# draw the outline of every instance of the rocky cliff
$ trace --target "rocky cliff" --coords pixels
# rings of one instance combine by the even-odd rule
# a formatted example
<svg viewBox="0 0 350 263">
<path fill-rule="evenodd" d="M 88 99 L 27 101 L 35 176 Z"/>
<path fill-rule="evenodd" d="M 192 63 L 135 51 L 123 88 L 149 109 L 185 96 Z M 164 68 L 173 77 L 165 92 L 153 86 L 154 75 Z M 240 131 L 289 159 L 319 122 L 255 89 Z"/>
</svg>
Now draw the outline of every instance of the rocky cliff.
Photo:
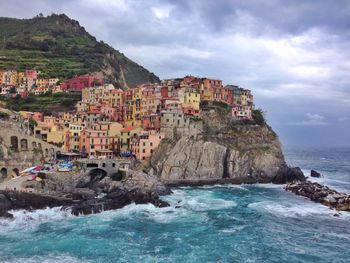
<svg viewBox="0 0 350 263">
<path fill-rule="evenodd" d="M 218 108 L 203 113 L 203 130 L 195 136 L 183 136 L 176 138 L 165 140 L 160 146 L 153 156 L 148 167 L 150 173 L 156 174 L 161 181 L 170 185 L 185 185 L 215 183 L 223 183 L 227 182 L 234 183 L 267 183 L 271 182 L 278 183 L 284 183 L 292 180 L 296 178 L 303 180 L 304 177 L 300 169 L 290 168 L 286 165 L 278 137 L 270 127 L 266 123 L 259 125 L 251 123 L 247 124 L 241 123 L 232 123 L 225 112 L 223 112 Z"/>
</svg>

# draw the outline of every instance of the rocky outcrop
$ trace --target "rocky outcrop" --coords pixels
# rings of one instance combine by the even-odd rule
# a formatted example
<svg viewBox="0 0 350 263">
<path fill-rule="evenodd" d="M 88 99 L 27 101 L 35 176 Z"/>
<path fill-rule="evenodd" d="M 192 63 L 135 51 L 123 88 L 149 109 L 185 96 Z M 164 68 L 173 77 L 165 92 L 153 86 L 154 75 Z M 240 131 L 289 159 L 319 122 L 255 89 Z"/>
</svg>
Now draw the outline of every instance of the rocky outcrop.
<svg viewBox="0 0 350 263">
<path fill-rule="evenodd" d="M 316 177 L 317 178 L 321 177 L 321 174 L 318 172 L 314 170 L 311 170 L 310 175 L 312 177 Z"/>
<path fill-rule="evenodd" d="M 157 179 L 145 173 L 135 171 L 121 179 L 118 177 L 91 177 L 82 173 L 52 174 L 47 174 L 42 181 L 32 181 L 25 183 L 25 187 L 32 189 L 33 193 L 14 191 L 0 191 L 0 217 L 12 217 L 9 211 L 17 209 L 39 209 L 49 207 L 62 206 L 62 209 L 70 209 L 74 215 L 98 213 L 107 210 L 117 209 L 134 202 L 138 204 L 151 203 L 158 207 L 168 206 L 168 204 L 160 199 L 159 195 L 171 193 L 170 189 L 157 181 Z"/>
<path fill-rule="evenodd" d="M 52 196 L 15 191 L 10 191 L 4 190 L 0 192 L 0 217 L 12 217 L 12 214 L 9 213 L 10 210 L 23 209 L 31 210 L 34 209 L 41 209 L 47 207 L 53 207 L 67 205 L 71 205 L 73 201 L 71 200 L 73 199 Z"/>
<path fill-rule="evenodd" d="M 290 183 L 286 185 L 285 189 L 298 195 L 306 197 L 310 199 L 315 202 L 320 203 L 329 207 L 341 211 L 350 211 L 350 195 L 344 193 L 340 193 L 326 186 L 321 185 L 317 183 L 315 183 L 308 181 L 300 182 L 302 181 L 295 181 L 297 182 Z"/>
<path fill-rule="evenodd" d="M 204 131 L 195 136 L 183 136 L 178 139 L 170 139 L 163 141 L 158 149 L 154 154 L 147 169 L 152 173 L 156 174 L 160 181 L 170 185 L 188 185 L 208 183 L 208 184 L 229 182 L 234 183 L 284 183 L 296 180 L 306 180 L 300 169 L 294 168 L 290 168 L 286 165 L 279 140 L 277 136 L 268 125 L 264 125 L 260 126 L 256 125 L 230 125 L 228 120 L 218 115 L 217 111 L 210 113 L 203 113 L 203 123 Z"/>
</svg>

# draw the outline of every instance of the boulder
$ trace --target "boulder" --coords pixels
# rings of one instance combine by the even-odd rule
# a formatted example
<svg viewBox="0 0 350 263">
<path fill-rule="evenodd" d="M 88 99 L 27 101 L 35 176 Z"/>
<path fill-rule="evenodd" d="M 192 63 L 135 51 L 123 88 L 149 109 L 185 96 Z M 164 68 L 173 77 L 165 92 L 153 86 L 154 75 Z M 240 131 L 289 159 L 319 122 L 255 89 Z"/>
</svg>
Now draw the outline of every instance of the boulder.
<svg viewBox="0 0 350 263">
<path fill-rule="evenodd" d="M 307 179 L 306 178 L 303 173 L 299 167 L 282 167 L 277 173 L 272 182 L 276 184 L 284 184 L 289 182 L 298 181 L 304 181 Z"/>
<path fill-rule="evenodd" d="M 321 174 L 318 172 L 314 170 L 311 170 L 310 176 L 312 177 L 316 177 L 317 178 L 321 177 Z"/>
</svg>

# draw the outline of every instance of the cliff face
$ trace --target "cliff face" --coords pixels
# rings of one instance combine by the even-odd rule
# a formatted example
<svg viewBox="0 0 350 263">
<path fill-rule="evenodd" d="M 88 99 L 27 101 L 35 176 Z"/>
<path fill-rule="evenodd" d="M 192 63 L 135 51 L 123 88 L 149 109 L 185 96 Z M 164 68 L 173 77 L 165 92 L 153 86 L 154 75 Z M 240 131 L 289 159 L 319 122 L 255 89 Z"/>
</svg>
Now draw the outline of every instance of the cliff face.
<svg viewBox="0 0 350 263">
<path fill-rule="evenodd" d="M 203 120 L 203 124 L 204 130 L 196 136 L 183 136 L 179 139 L 175 138 L 164 141 L 151 159 L 149 168 L 151 172 L 156 174 L 160 180 L 168 184 L 184 184 L 219 183 L 225 182 L 240 183 L 254 183 L 258 182 L 262 183 L 275 182 L 282 183 L 295 177 L 295 174 L 302 177 L 299 171 L 292 170 L 286 165 L 282 151 L 280 142 L 277 136 L 268 125 L 230 125 L 228 121 L 217 112 L 212 112 L 204 113 Z M 290 179 L 286 178 L 288 172 L 291 176 Z"/>
</svg>

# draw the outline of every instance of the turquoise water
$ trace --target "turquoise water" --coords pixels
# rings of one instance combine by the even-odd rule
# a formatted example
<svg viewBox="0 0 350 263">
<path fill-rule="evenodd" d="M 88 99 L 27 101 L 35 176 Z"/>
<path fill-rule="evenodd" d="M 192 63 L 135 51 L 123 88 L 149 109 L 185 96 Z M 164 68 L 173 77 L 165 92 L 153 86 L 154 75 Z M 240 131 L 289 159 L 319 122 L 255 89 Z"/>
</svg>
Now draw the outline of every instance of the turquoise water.
<svg viewBox="0 0 350 263">
<path fill-rule="evenodd" d="M 155 208 L 151 205 L 131 205 L 116 211 L 108 211 L 97 215 L 74 217 L 57 209 L 46 209 L 30 213 L 21 211 L 16 212 L 15 220 L 0 220 L 0 262 L 350 262 L 350 213 L 342 213 L 340 217 L 333 217 L 335 212 L 325 207 L 284 191 L 281 186 L 271 185 L 242 185 L 240 186 L 218 186 L 174 189 L 174 194 L 164 198 L 172 204 L 167 208 Z M 294 164 L 301 164 L 306 173 L 311 167 L 325 173 L 324 182 L 345 190 L 349 189 L 347 182 L 341 183 L 350 173 L 349 169 L 350 151 L 341 154 L 336 161 L 325 164 L 321 162 L 312 166 L 309 162 L 319 160 L 329 160 L 334 151 L 314 153 L 310 150 L 304 150 L 302 155 L 294 149 L 286 149 L 287 160 Z M 339 167 L 330 167 L 334 162 Z M 176 204 L 182 207 L 175 208 Z"/>
</svg>

